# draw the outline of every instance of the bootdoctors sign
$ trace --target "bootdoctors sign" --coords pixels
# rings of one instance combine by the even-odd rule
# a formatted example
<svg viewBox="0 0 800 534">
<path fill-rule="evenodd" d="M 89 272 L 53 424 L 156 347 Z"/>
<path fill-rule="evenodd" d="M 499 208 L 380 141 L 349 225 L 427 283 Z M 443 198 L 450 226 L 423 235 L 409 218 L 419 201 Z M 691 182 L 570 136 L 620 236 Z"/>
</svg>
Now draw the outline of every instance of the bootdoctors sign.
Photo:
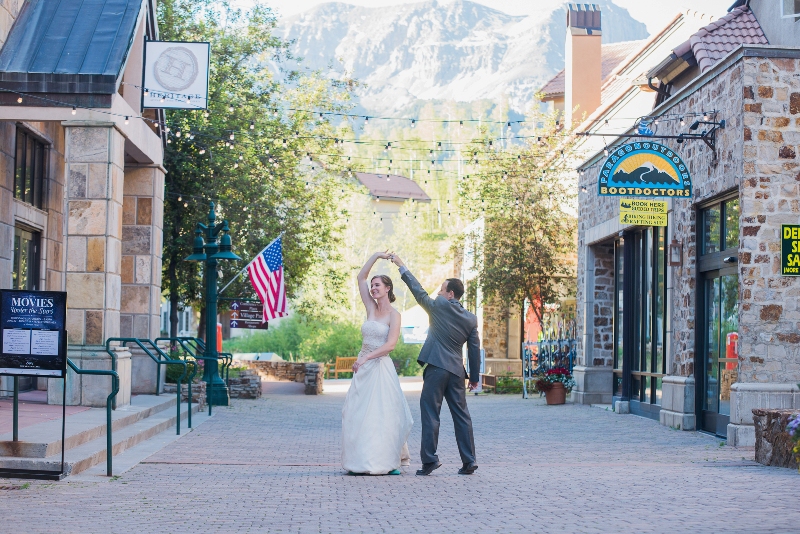
<svg viewBox="0 0 800 534">
<path fill-rule="evenodd" d="M 66 306 L 66 292 L 2 290 L 0 294 L 0 329 L 2 333 L 2 350 L 0 354 L 0 374 L 64 377 L 66 372 L 66 333 L 65 328 Z"/>
<path fill-rule="evenodd" d="M 630 143 L 619 146 L 613 151 L 602 165 L 598 181 L 599 195 L 604 196 L 652 197 L 691 197 L 692 192 L 691 179 L 686 165 L 680 157 L 668 147 L 656 142 L 647 141 Z"/>
</svg>

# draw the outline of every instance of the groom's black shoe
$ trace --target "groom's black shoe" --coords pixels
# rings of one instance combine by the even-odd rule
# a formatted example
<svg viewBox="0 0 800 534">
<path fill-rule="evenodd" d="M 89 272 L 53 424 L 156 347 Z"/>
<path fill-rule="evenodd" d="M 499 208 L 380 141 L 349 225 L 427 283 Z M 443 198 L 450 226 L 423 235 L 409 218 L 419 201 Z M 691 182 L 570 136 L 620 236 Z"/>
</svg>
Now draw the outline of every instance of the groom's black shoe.
<svg viewBox="0 0 800 534">
<path fill-rule="evenodd" d="M 466 464 L 466 462 L 460 470 L 459 468 L 458 474 L 463 475 L 470 475 L 474 473 L 478 468 L 478 466 L 473 463 Z"/>
<path fill-rule="evenodd" d="M 422 469 L 416 470 L 416 475 L 427 476 L 436 469 L 442 466 L 442 464 L 438 462 L 432 462 L 430 463 L 426 463 L 422 464 Z"/>
</svg>

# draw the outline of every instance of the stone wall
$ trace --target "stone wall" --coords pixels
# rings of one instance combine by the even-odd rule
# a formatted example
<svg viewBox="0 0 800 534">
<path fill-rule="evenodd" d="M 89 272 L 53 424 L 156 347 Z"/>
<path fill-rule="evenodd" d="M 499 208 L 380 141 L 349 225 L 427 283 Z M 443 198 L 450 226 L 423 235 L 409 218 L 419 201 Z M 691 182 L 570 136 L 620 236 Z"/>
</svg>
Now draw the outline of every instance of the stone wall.
<svg viewBox="0 0 800 534">
<path fill-rule="evenodd" d="M 323 390 L 323 381 L 324 365 L 313 362 L 308 363 L 243 360 L 234 360 L 232 367 L 244 367 L 256 372 L 262 380 L 275 381 L 287 381 L 305 383 L 305 394 L 321 394 Z"/>
<path fill-rule="evenodd" d="M 228 385 L 230 398 L 247 399 L 255 399 L 260 398 L 262 394 L 261 383 L 261 378 L 256 371 L 248 370 L 240 372 L 239 378 L 230 378 Z"/>
</svg>

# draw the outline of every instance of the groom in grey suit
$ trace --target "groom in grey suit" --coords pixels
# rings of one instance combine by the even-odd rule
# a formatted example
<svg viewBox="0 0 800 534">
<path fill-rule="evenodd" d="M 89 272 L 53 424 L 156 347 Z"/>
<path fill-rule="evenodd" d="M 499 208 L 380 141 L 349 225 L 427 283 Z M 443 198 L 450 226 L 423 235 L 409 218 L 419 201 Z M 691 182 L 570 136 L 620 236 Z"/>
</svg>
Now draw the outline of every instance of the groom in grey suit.
<svg viewBox="0 0 800 534">
<path fill-rule="evenodd" d="M 480 343 L 477 328 L 477 317 L 465 309 L 459 301 L 464 292 L 464 285 L 458 278 L 447 279 L 442 285 L 436 298 L 432 299 L 398 256 L 392 254 L 391 259 L 400 269 L 401 279 L 406 283 L 416 300 L 429 316 L 429 329 L 427 338 L 419 354 L 418 363 L 426 366 L 423 375 L 423 388 L 420 401 L 422 432 L 421 447 L 422 469 L 417 471 L 417 475 L 428 475 L 434 470 L 441 466 L 436 453 L 437 449 L 442 399 L 446 399 L 454 422 L 456 439 L 463 465 L 458 474 L 471 475 L 478 467 L 475 463 L 475 448 L 471 418 L 467 407 L 465 381 L 467 374 L 463 364 L 462 347 L 467 342 L 470 372 L 469 381 L 470 390 L 476 388 L 480 379 Z"/>
</svg>

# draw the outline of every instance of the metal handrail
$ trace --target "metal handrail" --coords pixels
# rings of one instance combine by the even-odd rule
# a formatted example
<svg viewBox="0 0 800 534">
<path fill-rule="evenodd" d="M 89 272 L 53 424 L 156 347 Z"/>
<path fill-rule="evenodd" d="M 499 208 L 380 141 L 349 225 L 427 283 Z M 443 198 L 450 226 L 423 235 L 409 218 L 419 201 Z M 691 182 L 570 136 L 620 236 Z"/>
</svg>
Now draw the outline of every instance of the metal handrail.
<svg viewBox="0 0 800 534">
<path fill-rule="evenodd" d="M 198 370 L 199 370 L 199 366 L 196 361 L 188 360 L 186 357 L 186 353 L 185 351 L 183 361 L 192 365 L 192 371 L 187 378 L 187 388 L 189 409 L 187 415 L 187 420 L 188 428 L 192 429 L 192 404 L 193 400 L 192 389 L 192 384 Z M 175 363 L 175 360 L 167 353 L 162 350 L 157 344 L 158 339 L 154 342 L 148 339 L 143 339 L 139 338 L 140 341 L 145 342 L 152 346 L 159 355 L 159 357 L 163 356 L 165 360 L 168 360 L 168 363 Z M 181 390 L 180 383 L 178 383 L 178 389 Z M 185 373 L 180 376 L 184 377 Z M 181 417 L 179 413 L 177 417 Z M 193 357 L 193 354 L 188 354 Z"/>
<path fill-rule="evenodd" d="M 221 376 L 225 375 L 225 382 L 229 387 L 229 373 L 233 358 L 232 353 L 223 352 L 219 352 L 219 357 L 223 359 Z M 180 338 L 187 342 L 192 343 L 195 349 L 199 352 L 205 352 L 205 342 L 199 338 L 189 336 L 185 336 Z"/>
<path fill-rule="evenodd" d="M 113 476 L 112 465 L 113 450 L 112 443 L 112 419 L 111 415 L 112 405 L 119 391 L 120 382 L 118 373 L 113 370 L 85 370 L 78 367 L 71 359 L 67 358 L 67 363 L 72 370 L 78 374 L 111 376 L 112 380 L 112 392 L 108 395 L 106 404 L 107 418 L 107 476 Z M 64 395 L 68 394 L 65 387 Z"/>
<path fill-rule="evenodd" d="M 201 351 L 201 346 L 196 343 L 201 340 L 196 338 L 184 337 L 160 337 L 155 340 L 156 342 L 160 341 L 175 342 L 179 343 L 182 348 L 196 360 L 211 361 L 219 361 L 219 358 L 209 357 L 199 355 Z M 208 413 L 210 417 L 212 414 L 213 382 L 211 381 L 207 381 L 207 391 L 206 393 L 208 405 Z M 194 342 L 191 348 L 187 346 L 187 342 Z M 204 350 L 204 345 L 203 343 L 202 350 Z"/>
<path fill-rule="evenodd" d="M 109 352 L 109 346 L 111 342 L 120 342 L 124 347 L 129 343 L 134 343 L 150 357 L 157 365 L 156 395 L 159 396 L 160 374 L 160 365 L 183 365 L 183 372 L 177 380 L 177 401 L 176 405 L 177 411 L 176 434 L 180 436 L 181 414 L 181 390 L 182 380 L 186 377 L 187 371 L 187 366 L 185 361 L 177 360 L 173 360 L 166 356 L 167 360 L 163 361 L 157 357 L 141 342 L 144 341 L 155 347 L 160 354 L 165 354 L 153 342 L 148 339 L 130 338 L 108 338 L 106 342 L 106 351 Z M 189 411 L 191 411 L 191 402 L 189 406 Z"/>
</svg>

